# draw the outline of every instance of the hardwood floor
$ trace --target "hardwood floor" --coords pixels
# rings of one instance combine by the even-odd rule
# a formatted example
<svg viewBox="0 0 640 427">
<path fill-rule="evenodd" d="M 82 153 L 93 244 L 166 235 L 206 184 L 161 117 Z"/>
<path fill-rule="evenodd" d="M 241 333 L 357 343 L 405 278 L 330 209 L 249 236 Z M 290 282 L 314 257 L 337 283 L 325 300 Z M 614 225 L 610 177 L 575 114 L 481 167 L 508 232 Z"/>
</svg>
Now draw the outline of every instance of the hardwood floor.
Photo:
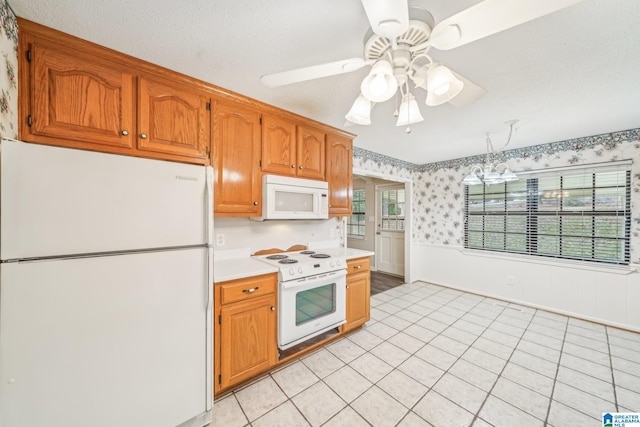
<svg viewBox="0 0 640 427">
<path fill-rule="evenodd" d="M 404 278 L 402 277 L 375 271 L 371 271 L 371 295 L 374 295 L 400 285 L 404 284 Z"/>
</svg>

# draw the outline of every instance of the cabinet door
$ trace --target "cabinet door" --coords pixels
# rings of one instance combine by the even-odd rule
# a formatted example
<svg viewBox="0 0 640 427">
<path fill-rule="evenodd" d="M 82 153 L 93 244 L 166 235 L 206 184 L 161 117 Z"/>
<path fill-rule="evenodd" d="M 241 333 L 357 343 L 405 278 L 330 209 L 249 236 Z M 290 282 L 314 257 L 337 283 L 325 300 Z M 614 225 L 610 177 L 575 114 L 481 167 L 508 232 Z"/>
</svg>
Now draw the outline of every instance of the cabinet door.
<svg viewBox="0 0 640 427">
<path fill-rule="evenodd" d="M 302 126 L 298 126 L 297 133 L 297 172 L 298 176 L 306 178 L 323 180 L 325 177 L 325 136 L 324 132 L 311 128 Z"/>
<path fill-rule="evenodd" d="M 351 215 L 352 209 L 352 141 L 347 138 L 335 135 L 327 134 L 326 178 L 329 186 L 329 216 L 338 216 Z"/>
<path fill-rule="evenodd" d="M 239 303 L 222 306 L 220 314 L 220 371 L 218 381 L 220 390 L 236 384 L 268 369 L 277 362 L 277 342 L 276 327 L 275 294 Z"/>
<path fill-rule="evenodd" d="M 219 216 L 258 216 L 262 209 L 261 194 L 260 153 L 261 149 L 260 130 L 260 113 L 234 103 L 223 103 L 216 101 L 214 106 L 213 125 L 212 163 L 214 167 L 214 213 Z"/>
<path fill-rule="evenodd" d="M 30 53 L 24 52 L 20 66 L 28 70 L 29 83 L 21 81 L 21 111 L 26 112 L 21 128 L 21 139 L 70 147 L 124 153 L 133 149 L 134 120 L 133 101 L 133 76 L 114 64 L 107 63 L 88 51 L 81 51 L 40 38 L 21 34 L 21 49 L 27 49 Z M 29 55 L 32 61 L 27 61 Z"/>
<path fill-rule="evenodd" d="M 353 274 L 347 276 L 347 285 L 346 302 L 347 306 L 346 313 L 346 322 L 342 328 L 342 332 L 347 332 L 365 323 L 370 317 L 370 273 L 368 272 Z"/>
<path fill-rule="evenodd" d="M 210 100 L 207 94 L 191 87 L 165 82 L 139 78 L 138 83 L 138 118 L 137 149 L 146 151 L 199 159 L 204 163 L 207 158 L 206 152 L 209 145 L 209 122 L 210 114 L 206 107 Z"/>
<path fill-rule="evenodd" d="M 264 115 L 262 123 L 262 171 L 275 174 L 295 176 L 297 168 L 296 161 L 296 124 L 275 116 Z"/>
</svg>

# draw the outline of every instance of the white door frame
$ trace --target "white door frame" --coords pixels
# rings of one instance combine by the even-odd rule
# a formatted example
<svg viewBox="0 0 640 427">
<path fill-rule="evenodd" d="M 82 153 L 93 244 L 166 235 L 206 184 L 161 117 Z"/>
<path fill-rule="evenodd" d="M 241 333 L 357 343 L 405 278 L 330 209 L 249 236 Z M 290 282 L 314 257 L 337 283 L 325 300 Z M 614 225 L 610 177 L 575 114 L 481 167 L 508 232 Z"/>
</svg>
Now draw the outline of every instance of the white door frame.
<svg viewBox="0 0 640 427">
<path fill-rule="evenodd" d="M 404 244 L 405 248 L 404 267 L 404 279 L 405 283 L 412 283 L 411 272 L 411 253 L 412 241 L 411 237 L 412 221 L 412 201 L 413 197 L 412 188 L 412 182 L 411 178 L 406 178 L 368 170 L 359 168 L 353 168 L 353 175 L 357 175 L 383 179 L 389 181 L 400 183 L 404 183 L 405 187 L 405 217 Z M 377 256 L 376 258 L 376 265 L 377 263 Z"/>
<path fill-rule="evenodd" d="M 381 196 L 380 192 L 391 188 L 396 189 L 405 188 L 404 184 L 396 182 L 386 182 L 382 183 L 379 183 L 374 186 L 375 200 L 375 219 L 376 219 L 374 248 L 377 250 L 381 247 L 380 245 L 382 233 L 388 232 L 389 235 L 393 235 L 395 239 L 399 237 L 400 232 L 393 230 L 382 230 L 381 226 L 382 222 Z M 376 252 L 375 265 L 376 270 L 381 271 L 381 258 Z M 406 224 L 406 218 L 404 222 L 405 226 L 401 233 L 404 247 L 404 241 L 407 223 Z M 403 264 L 407 254 L 403 254 L 402 264 Z M 399 269 L 401 267 L 404 274 L 404 265 L 398 265 Z M 398 273 L 386 271 L 391 274 L 398 274 Z M 405 203 L 405 212 L 406 210 L 406 201 Z M 382 272 L 386 272 L 383 269 Z"/>
</svg>

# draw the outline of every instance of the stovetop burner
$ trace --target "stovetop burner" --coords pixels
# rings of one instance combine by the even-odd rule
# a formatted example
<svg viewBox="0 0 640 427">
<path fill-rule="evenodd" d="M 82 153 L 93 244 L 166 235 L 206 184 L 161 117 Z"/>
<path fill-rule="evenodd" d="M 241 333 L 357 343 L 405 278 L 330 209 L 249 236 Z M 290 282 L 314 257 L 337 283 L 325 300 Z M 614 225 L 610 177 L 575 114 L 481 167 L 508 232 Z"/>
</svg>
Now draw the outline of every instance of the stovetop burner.
<svg viewBox="0 0 640 427">
<path fill-rule="evenodd" d="M 273 254 L 275 255 L 270 255 L 266 257 L 266 259 L 273 260 L 277 260 L 284 259 L 288 258 L 288 256 L 283 254 Z"/>
<path fill-rule="evenodd" d="M 307 250 L 303 251 L 301 251 L 300 254 L 307 255 L 311 255 L 315 253 L 315 251 Z"/>
<path fill-rule="evenodd" d="M 314 253 L 309 256 L 312 258 L 330 258 L 330 255 L 326 254 L 318 253 Z"/>
<path fill-rule="evenodd" d="M 298 260 L 290 258 L 286 258 L 285 256 L 285 259 L 280 259 L 282 260 L 278 261 L 280 264 L 293 264 L 298 262 Z"/>
</svg>

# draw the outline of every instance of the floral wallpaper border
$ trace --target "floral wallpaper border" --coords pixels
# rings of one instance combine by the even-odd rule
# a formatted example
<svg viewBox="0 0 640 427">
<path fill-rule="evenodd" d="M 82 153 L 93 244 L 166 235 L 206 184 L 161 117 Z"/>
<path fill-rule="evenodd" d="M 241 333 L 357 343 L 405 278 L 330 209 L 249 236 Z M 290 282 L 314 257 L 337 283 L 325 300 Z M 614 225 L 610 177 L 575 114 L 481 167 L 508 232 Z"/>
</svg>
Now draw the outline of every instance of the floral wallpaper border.
<svg viewBox="0 0 640 427">
<path fill-rule="evenodd" d="M 419 171 L 420 165 L 415 164 L 394 158 L 358 147 L 353 147 L 353 156 L 355 159 L 359 159 L 363 161 L 369 161 L 375 163 L 379 165 L 383 164 L 411 171 Z"/>
<path fill-rule="evenodd" d="M 621 143 L 627 141 L 640 140 L 640 128 L 627 130 L 548 143 L 508 150 L 494 154 L 492 158 L 504 162 L 515 159 L 532 159 L 538 162 L 542 157 L 568 151 L 580 151 L 601 145 L 608 150 L 613 149 Z M 479 155 L 419 165 L 397 159 L 354 146 L 353 157 L 361 161 L 369 161 L 380 165 L 386 165 L 405 169 L 412 172 L 426 172 L 444 169 L 456 169 L 463 166 L 469 166 L 483 163 L 485 155 Z"/>
</svg>

